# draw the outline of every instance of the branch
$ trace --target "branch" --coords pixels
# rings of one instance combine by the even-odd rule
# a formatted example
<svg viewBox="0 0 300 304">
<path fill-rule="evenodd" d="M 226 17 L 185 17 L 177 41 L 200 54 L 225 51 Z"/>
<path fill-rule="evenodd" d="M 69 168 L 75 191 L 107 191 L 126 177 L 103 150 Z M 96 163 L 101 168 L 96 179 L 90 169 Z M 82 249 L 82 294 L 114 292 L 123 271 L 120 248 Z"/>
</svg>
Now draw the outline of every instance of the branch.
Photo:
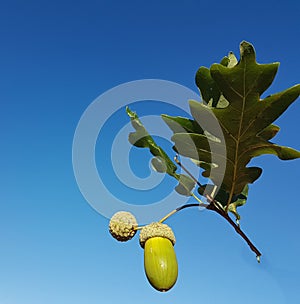
<svg viewBox="0 0 300 304">
<path fill-rule="evenodd" d="M 207 208 L 207 209 L 212 210 L 216 212 L 229 222 L 229 223 L 235 230 L 246 242 L 250 248 L 256 255 L 258 262 L 260 262 L 260 257 L 262 254 L 247 236 L 241 229 L 239 225 L 237 225 L 223 209 L 221 209 L 215 205 L 216 204 L 212 201 Z"/>
<path fill-rule="evenodd" d="M 205 196 L 209 204 L 205 204 L 201 203 L 197 204 L 188 204 L 180 207 L 174 210 L 168 215 L 164 218 L 162 219 L 164 220 L 176 212 L 188 207 L 198 206 L 207 208 L 205 209 L 211 210 L 216 212 L 224 218 L 246 242 L 250 248 L 256 255 L 257 261 L 260 262 L 260 257 L 262 254 L 241 229 L 239 225 L 238 225 L 233 221 L 225 210 L 219 206 L 219 205 L 212 197 L 207 194 Z M 200 182 L 184 167 L 178 159 L 177 154 L 174 159 L 177 164 L 196 182 L 199 186 L 201 186 Z M 195 195 L 191 194 L 191 195 L 195 197 Z"/>
</svg>

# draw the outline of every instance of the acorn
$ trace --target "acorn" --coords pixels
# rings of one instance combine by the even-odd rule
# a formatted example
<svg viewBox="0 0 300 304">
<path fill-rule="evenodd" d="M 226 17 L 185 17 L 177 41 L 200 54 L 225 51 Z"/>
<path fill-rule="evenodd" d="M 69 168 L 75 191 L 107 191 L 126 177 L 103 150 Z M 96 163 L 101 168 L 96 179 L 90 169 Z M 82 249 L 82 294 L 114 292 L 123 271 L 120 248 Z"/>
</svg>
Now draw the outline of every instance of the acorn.
<svg viewBox="0 0 300 304">
<path fill-rule="evenodd" d="M 176 240 L 172 229 L 168 225 L 156 222 L 143 227 L 140 234 L 140 244 L 143 249 L 144 247 L 144 266 L 146 275 L 149 282 L 156 290 L 163 292 L 167 291 L 173 287 L 176 282 L 178 274 L 178 266 L 174 246 Z"/>
<path fill-rule="evenodd" d="M 124 211 L 120 211 L 116 213 L 112 216 L 112 217 L 109 224 L 109 231 L 112 236 L 119 241 L 124 242 L 129 240 L 134 237 L 136 233 L 136 229 L 138 225 L 137 222 L 136 218 L 129 212 Z"/>
</svg>

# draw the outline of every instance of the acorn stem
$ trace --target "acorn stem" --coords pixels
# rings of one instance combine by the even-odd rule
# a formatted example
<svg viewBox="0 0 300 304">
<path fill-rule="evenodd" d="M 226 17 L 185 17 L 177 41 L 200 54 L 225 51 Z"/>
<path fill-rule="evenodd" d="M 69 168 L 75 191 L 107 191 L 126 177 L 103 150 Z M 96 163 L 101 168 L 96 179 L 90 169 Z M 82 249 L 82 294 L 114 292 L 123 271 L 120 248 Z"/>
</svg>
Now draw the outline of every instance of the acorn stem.
<svg viewBox="0 0 300 304">
<path fill-rule="evenodd" d="M 159 223 L 162 223 L 167 219 L 178 211 L 177 209 L 179 208 L 175 209 L 170 212 L 160 220 L 159 219 Z"/>
<path fill-rule="evenodd" d="M 179 207 L 173 210 L 161 219 L 159 222 L 162 223 L 167 219 L 177 212 L 182 210 L 186 208 L 193 207 L 203 207 L 207 208 L 208 206 L 208 204 L 204 204 L 203 202 L 199 203 L 196 203 L 186 204 Z M 200 199 L 197 200 L 201 201 Z"/>
</svg>

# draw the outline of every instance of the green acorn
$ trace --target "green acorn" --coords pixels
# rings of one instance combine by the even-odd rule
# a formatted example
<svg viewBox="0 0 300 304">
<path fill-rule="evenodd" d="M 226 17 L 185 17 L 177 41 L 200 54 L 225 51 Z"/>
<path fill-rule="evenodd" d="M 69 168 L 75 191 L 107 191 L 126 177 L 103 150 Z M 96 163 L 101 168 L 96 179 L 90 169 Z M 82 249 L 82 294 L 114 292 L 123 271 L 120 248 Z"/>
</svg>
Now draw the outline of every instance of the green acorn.
<svg viewBox="0 0 300 304">
<path fill-rule="evenodd" d="M 156 290 L 163 292 L 167 291 L 173 287 L 176 282 L 178 274 L 178 266 L 174 246 L 176 240 L 173 232 L 171 228 L 165 224 L 157 222 L 143 227 L 140 234 L 140 244 L 143 249 L 144 247 L 144 266 L 146 275 L 149 282 Z"/>
</svg>

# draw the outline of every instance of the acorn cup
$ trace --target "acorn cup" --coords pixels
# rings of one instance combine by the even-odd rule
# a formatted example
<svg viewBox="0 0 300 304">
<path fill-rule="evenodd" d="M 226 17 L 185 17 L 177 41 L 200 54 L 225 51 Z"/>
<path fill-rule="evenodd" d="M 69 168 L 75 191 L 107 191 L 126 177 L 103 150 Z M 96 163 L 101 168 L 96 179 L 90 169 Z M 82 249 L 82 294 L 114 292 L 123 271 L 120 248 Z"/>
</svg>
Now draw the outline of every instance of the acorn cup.
<svg viewBox="0 0 300 304">
<path fill-rule="evenodd" d="M 136 233 L 136 229 L 138 225 L 137 222 L 136 218 L 129 212 L 124 211 L 120 211 L 116 213 L 115 213 L 110 220 L 109 225 L 109 231 L 112 236 L 117 240 L 121 242 L 125 242 L 133 238 Z"/>
<path fill-rule="evenodd" d="M 149 282 L 156 290 L 163 292 L 167 291 L 173 287 L 176 282 L 178 274 L 178 266 L 174 246 L 176 240 L 172 229 L 168 225 L 157 222 L 143 227 L 140 233 L 140 244 L 143 249 L 144 247 L 144 266 L 146 275 Z"/>
</svg>

